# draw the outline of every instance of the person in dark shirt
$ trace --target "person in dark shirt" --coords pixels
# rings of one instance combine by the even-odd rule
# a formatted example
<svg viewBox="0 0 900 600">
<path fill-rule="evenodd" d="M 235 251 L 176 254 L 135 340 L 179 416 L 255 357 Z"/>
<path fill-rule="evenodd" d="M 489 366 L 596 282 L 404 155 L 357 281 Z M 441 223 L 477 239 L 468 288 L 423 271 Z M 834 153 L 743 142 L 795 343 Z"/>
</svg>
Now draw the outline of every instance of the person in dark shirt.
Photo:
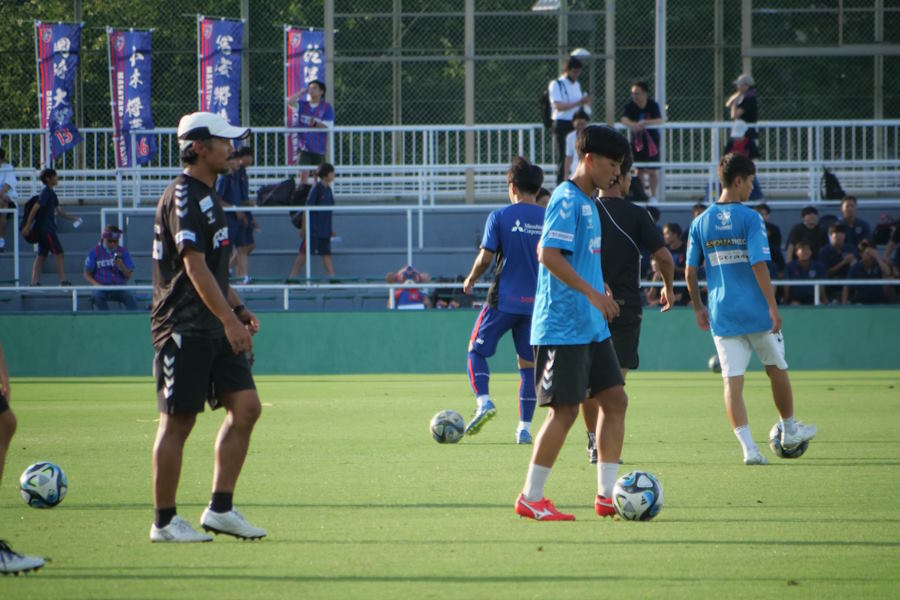
<svg viewBox="0 0 900 600">
<path fill-rule="evenodd" d="M 332 211 L 308 211 L 308 217 L 310 245 L 312 249 L 312 254 L 322 256 L 324 270 L 330 278 L 335 276 L 331 254 L 331 239 L 335 234 L 332 228 Z M 328 162 L 320 164 L 316 171 L 317 182 L 309 191 L 306 201 L 306 206 L 334 206 L 334 199 L 331 187 L 335 177 L 335 168 Z M 302 241 L 288 279 L 293 280 L 297 278 L 306 261 L 306 226 L 300 228 L 299 236 Z"/>
<path fill-rule="evenodd" d="M 837 222 L 845 227 L 846 237 L 846 244 L 851 248 L 857 248 L 859 243 L 864 239 L 868 240 L 872 240 L 872 229 L 868 222 L 857 217 L 857 198 L 851 195 L 846 195 L 841 202 L 841 208 L 842 218 Z"/>
<path fill-rule="evenodd" d="M 847 279 L 889 279 L 892 273 L 891 265 L 879 255 L 876 248 L 867 240 L 862 240 L 857 247 L 860 260 L 849 269 Z M 855 285 L 853 286 L 845 286 L 842 295 L 842 303 L 847 304 L 851 302 L 861 304 L 878 304 L 893 300 L 894 293 L 892 288 L 886 286 L 872 285 Z"/>
<path fill-rule="evenodd" d="M 682 231 L 681 227 L 676 223 L 666 223 L 663 227 L 662 232 L 665 243 L 673 258 L 674 264 L 674 279 L 680 281 L 684 279 L 686 260 L 686 246 L 681 240 Z M 679 288 L 679 291 L 675 291 L 673 296 L 670 300 L 671 303 L 678 306 L 687 305 L 689 301 L 688 295 L 683 288 Z"/>
<path fill-rule="evenodd" d="M 798 241 L 807 241 L 814 256 L 816 256 L 821 248 L 828 244 L 827 232 L 819 225 L 819 219 L 818 210 L 812 206 L 807 206 L 802 209 L 801 214 L 802 222 L 794 225 L 788 235 L 785 256 L 789 257 L 793 257 L 795 252 L 795 247 Z"/>
<path fill-rule="evenodd" d="M 28 216 L 22 231 L 23 235 L 27 235 L 34 226 L 38 232 L 38 252 L 34 260 L 30 285 L 35 286 L 40 285 L 40 277 L 46 257 L 52 252 L 55 258 L 56 269 L 62 286 L 70 286 L 71 282 L 66 277 L 64 266 L 64 251 L 57 234 L 56 214 L 75 223 L 76 228 L 81 223 L 80 219 L 62 209 L 54 189 L 58 184 L 59 180 L 57 172 L 51 168 L 43 169 L 39 176 L 45 187 L 41 191 L 39 199 Z"/>
<path fill-rule="evenodd" d="M 753 161 L 760 156 L 756 141 L 758 136 L 756 128 L 746 126 L 757 122 L 759 118 L 758 98 L 754 78 L 749 74 L 745 73 L 733 82 L 737 90 L 726 100 L 726 106 L 729 110 L 731 119 L 735 121 L 736 125 L 724 152 L 726 154 L 733 152 L 747 156 Z"/>
<path fill-rule="evenodd" d="M 176 498 L 184 445 L 205 402 L 213 409 L 224 407 L 227 413 L 217 438 L 211 502 L 200 518 L 204 529 L 249 540 L 266 536 L 265 530 L 252 526 L 233 507 L 233 492 L 249 447 L 251 433 L 262 409 L 250 369 L 253 334 L 259 330 L 259 322 L 229 284 L 228 266 L 232 250 L 222 201 L 213 188 L 217 175 L 226 172 L 228 158 L 234 150 L 230 140 L 248 137 L 250 129 L 230 126 L 221 116 L 201 111 L 183 116 L 177 128 L 184 171 L 165 189 L 158 203 L 154 221 L 151 333 L 156 353 L 154 363 L 160 419 L 153 454 L 153 490 L 155 517 L 149 536 L 152 542 L 202 542 L 212 540 L 176 515 Z"/>
<path fill-rule="evenodd" d="M 779 276 L 784 270 L 786 262 L 782 250 L 782 236 L 780 228 L 770 221 L 771 210 L 767 204 L 763 202 L 758 204 L 755 208 L 758 213 L 763 217 L 766 225 L 766 229 L 771 255 L 771 261 L 776 269 L 776 272 Z"/>
<path fill-rule="evenodd" d="M 829 244 L 820 249 L 818 259 L 826 269 L 826 276 L 831 279 L 845 279 L 851 267 L 857 262 L 857 258 L 852 248 L 845 243 L 846 235 L 844 226 L 838 223 L 833 223 L 829 228 Z M 843 286 L 826 286 L 826 292 L 829 302 L 840 303 Z"/>
<path fill-rule="evenodd" d="M 638 163 L 646 163 L 659 162 L 660 156 L 659 150 L 660 144 L 659 130 L 652 126 L 662 124 L 664 120 L 658 103 L 649 99 L 649 85 L 643 81 L 634 81 L 631 86 L 631 98 L 624 108 L 621 122 L 631 130 L 632 134 L 631 145 L 634 161 Z M 643 186 L 643 177 L 646 172 L 649 182 L 651 200 L 656 198 L 659 181 L 659 172 L 657 168 L 642 167 L 637 169 L 637 177 Z"/>
<path fill-rule="evenodd" d="M 826 268 L 819 261 L 811 259 L 813 255 L 808 242 L 801 241 L 796 244 L 796 259 L 787 263 L 785 270 L 785 278 L 790 280 L 811 279 L 820 279 L 825 277 Z M 813 286 L 785 286 L 783 300 L 787 304 L 804 304 L 808 305 L 814 303 L 814 291 Z M 820 297 L 824 297 L 824 290 L 820 289 Z"/>
</svg>

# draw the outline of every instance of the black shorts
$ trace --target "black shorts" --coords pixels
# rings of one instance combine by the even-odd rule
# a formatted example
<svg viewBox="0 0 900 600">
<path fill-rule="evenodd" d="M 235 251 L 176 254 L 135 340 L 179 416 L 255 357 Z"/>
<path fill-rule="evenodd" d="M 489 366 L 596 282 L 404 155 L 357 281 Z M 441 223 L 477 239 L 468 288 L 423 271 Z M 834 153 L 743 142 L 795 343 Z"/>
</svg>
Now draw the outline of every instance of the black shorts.
<svg viewBox="0 0 900 600">
<path fill-rule="evenodd" d="M 608 388 L 624 384 L 620 368 L 611 339 L 580 345 L 541 346 L 535 347 L 535 383 L 538 403 L 542 406 L 581 404 L 588 395 L 594 395 Z"/>
<path fill-rule="evenodd" d="M 48 256 L 49 252 L 55 255 L 65 254 L 56 232 L 41 232 L 38 239 L 38 255 L 44 257 Z"/>
<path fill-rule="evenodd" d="M 330 238 L 326 238 L 310 237 L 310 244 L 312 248 L 312 255 L 321 256 L 327 256 L 331 254 L 331 243 Z M 302 255 L 306 253 L 306 243 L 304 239 L 300 246 L 299 251 Z"/>
<path fill-rule="evenodd" d="M 1 392 L 0 395 L 0 414 L 1 414 L 9 410 L 10 410 L 9 404 L 7 402 L 3 394 Z"/>
<path fill-rule="evenodd" d="M 635 163 L 641 163 L 660 162 L 660 156 L 658 152 L 651 156 L 649 149 L 645 146 L 639 151 L 634 150 L 632 145 L 633 158 Z M 655 170 L 659 167 L 641 167 L 648 170 Z"/>
<path fill-rule="evenodd" d="M 639 365 L 639 357 L 638 352 L 642 315 L 642 307 L 621 306 L 619 315 L 609 323 L 612 341 L 621 367 L 629 369 L 637 369 Z"/>
<path fill-rule="evenodd" d="M 325 155 L 304 150 L 301 150 L 299 154 L 298 165 L 303 166 L 317 166 L 323 164 L 325 161 Z"/>
<path fill-rule="evenodd" d="M 204 411 L 204 402 L 208 402 L 212 409 L 220 408 L 219 394 L 256 389 L 246 354 L 235 354 L 224 336 L 215 338 L 174 334 L 157 349 L 154 361 L 154 374 L 156 378 L 158 406 L 160 412 L 168 414 L 183 413 L 197 414 Z"/>
</svg>

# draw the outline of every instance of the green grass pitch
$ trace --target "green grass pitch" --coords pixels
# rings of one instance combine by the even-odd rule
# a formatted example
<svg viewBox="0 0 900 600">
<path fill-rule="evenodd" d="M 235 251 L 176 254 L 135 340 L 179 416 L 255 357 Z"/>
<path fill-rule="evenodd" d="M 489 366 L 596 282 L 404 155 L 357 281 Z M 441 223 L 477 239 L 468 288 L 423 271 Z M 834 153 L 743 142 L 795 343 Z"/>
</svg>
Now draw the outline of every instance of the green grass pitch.
<svg viewBox="0 0 900 600">
<path fill-rule="evenodd" d="M 710 373 L 634 373 L 629 376 L 630 403 L 622 473 L 636 468 L 656 473 L 665 489 L 666 505 L 655 521 L 642 523 L 598 519 L 592 509 L 597 473 L 587 462 L 581 423 L 573 430 L 547 485 L 547 493 L 560 508 L 577 514 L 575 523 L 539 523 L 518 518 L 511 508 L 523 482 L 532 448 L 512 444 L 517 418 L 517 375 L 496 375 L 490 384 L 500 413 L 479 435 L 448 447 L 433 443 L 426 425 L 438 409 L 454 408 L 468 417 L 474 405 L 465 376 L 259 377 L 258 384 L 264 408 L 235 497 L 236 507 L 270 536 L 253 544 L 223 537 L 204 545 L 152 545 L 147 537 L 152 518 L 150 456 L 156 425 L 154 390 L 149 379 L 13 379 L 12 405 L 19 420 L 0 490 L 0 533 L 16 550 L 52 558 L 40 573 L 0 579 L 0 598 L 416 598 L 825 598 L 896 597 L 900 584 L 900 371 L 792 373 L 798 416 L 819 426 L 819 435 L 799 461 L 777 460 L 767 448 L 766 437 L 776 415 L 763 373 L 748 374 L 746 393 L 753 435 L 773 463 L 767 467 L 745 467 L 723 410 L 720 378 Z M 222 415 L 205 413 L 188 441 L 179 495 L 179 514 L 196 525 L 209 495 L 213 440 Z M 16 482 L 24 467 L 39 460 L 57 461 L 68 474 L 70 489 L 61 506 L 51 510 L 28 509 L 19 497 Z M 539 407 L 534 432 L 545 414 Z"/>
</svg>

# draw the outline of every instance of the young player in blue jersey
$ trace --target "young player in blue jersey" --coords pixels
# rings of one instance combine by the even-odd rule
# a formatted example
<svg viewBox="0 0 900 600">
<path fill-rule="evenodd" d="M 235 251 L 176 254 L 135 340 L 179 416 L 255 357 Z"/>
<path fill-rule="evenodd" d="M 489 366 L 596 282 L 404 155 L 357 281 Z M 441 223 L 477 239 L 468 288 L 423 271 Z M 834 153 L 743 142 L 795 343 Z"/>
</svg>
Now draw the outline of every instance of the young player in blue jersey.
<svg viewBox="0 0 900 600">
<path fill-rule="evenodd" d="M 770 258 L 765 222 L 760 214 L 740 203 L 747 201 L 753 188 L 755 169 L 753 162 L 741 154 L 727 154 L 719 162 L 718 173 L 723 191 L 718 201 L 692 222 L 690 229 L 686 272 L 685 276 L 699 327 L 712 332 L 722 370 L 726 412 L 743 450 L 745 465 L 763 465 L 769 463 L 751 437 L 747 413 L 742 394 L 745 372 L 753 352 L 759 357 L 770 380 L 775 404 L 781 419 L 782 433 L 781 444 L 788 451 L 815 437 L 816 427 L 795 421 L 792 390 L 785 361 L 781 319 L 772 287 L 767 262 Z M 705 259 L 709 309 L 703 304 L 698 285 L 698 270 L 701 258 Z"/>
<path fill-rule="evenodd" d="M 592 397 L 600 406 L 596 435 L 599 443 L 598 492 L 594 505 L 597 513 L 603 517 L 615 514 L 610 496 L 617 477 L 619 459 L 624 439 L 624 423 L 627 401 L 620 367 L 610 336 L 608 322 L 619 314 L 619 306 L 612 297 L 605 294 L 601 257 L 601 223 L 597 208 L 590 197 L 597 188 L 606 189 L 615 184 L 629 144 L 621 134 L 606 126 L 588 126 L 578 136 L 576 146 L 579 162 L 575 175 L 555 189 L 547 208 L 538 253 L 540 263 L 530 343 L 535 347 L 535 385 L 539 404 L 550 408 L 537 436 L 524 487 L 515 504 L 515 512 L 521 516 L 538 520 L 574 520 L 574 515 L 559 512 L 544 494 L 546 480 L 586 397 Z"/>
<path fill-rule="evenodd" d="M 533 351 L 530 342 L 531 322 L 538 268 L 537 245 L 541 235 L 545 210 L 535 202 L 543 180 L 543 170 L 522 157 L 515 157 L 507 173 L 508 189 L 511 205 L 492 212 L 487 219 L 481 249 L 463 286 L 466 294 L 472 293 L 473 285 L 488 269 L 496 257 L 493 282 L 489 290 L 486 302 L 474 326 L 468 348 L 467 369 L 471 385 L 476 397 L 477 407 L 472 421 L 466 426 L 465 434 L 476 435 L 485 423 L 495 416 L 497 411 L 489 395 L 489 371 L 487 359 L 494 355 L 499 340 L 508 331 L 512 331 L 520 376 L 519 399 L 520 422 L 516 431 L 516 444 L 531 444 L 530 427 L 535 407 Z"/>
</svg>

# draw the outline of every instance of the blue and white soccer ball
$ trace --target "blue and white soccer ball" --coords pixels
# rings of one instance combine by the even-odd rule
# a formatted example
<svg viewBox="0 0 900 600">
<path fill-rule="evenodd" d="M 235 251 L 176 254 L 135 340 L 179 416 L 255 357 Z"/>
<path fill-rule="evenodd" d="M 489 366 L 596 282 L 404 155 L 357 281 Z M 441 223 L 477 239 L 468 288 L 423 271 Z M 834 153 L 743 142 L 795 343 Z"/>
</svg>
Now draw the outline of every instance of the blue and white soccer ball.
<svg viewBox="0 0 900 600">
<path fill-rule="evenodd" d="M 721 373 L 722 369 L 718 354 L 713 354 L 710 358 L 708 362 L 708 367 L 712 372 L 717 373 Z"/>
<path fill-rule="evenodd" d="M 663 489 L 660 483 L 652 474 L 641 471 L 633 471 L 621 477 L 616 481 L 612 494 L 612 501 L 617 514 L 624 519 L 645 521 L 654 518 L 660 511 L 664 503 Z"/>
<path fill-rule="evenodd" d="M 52 508 L 59 504 L 67 494 L 67 479 L 65 474 L 59 466 L 50 462 L 38 462 L 28 467 L 22 474 L 19 480 L 20 492 L 23 499 L 29 506 L 36 508 Z"/>
<path fill-rule="evenodd" d="M 451 443 L 456 443 L 463 437 L 465 428 L 465 422 L 461 414 L 453 410 L 447 409 L 439 412 L 430 420 L 430 430 L 433 437 L 437 442 L 442 444 Z"/>
<path fill-rule="evenodd" d="M 809 446 L 809 441 L 805 441 L 795 448 L 790 450 L 786 450 L 782 447 L 781 442 L 782 427 L 780 421 L 774 424 L 769 433 L 769 445 L 773 452 L 779 457 L 787 459 L 795 459 L 800 457 L 805 453 Z"/>
</svg>

